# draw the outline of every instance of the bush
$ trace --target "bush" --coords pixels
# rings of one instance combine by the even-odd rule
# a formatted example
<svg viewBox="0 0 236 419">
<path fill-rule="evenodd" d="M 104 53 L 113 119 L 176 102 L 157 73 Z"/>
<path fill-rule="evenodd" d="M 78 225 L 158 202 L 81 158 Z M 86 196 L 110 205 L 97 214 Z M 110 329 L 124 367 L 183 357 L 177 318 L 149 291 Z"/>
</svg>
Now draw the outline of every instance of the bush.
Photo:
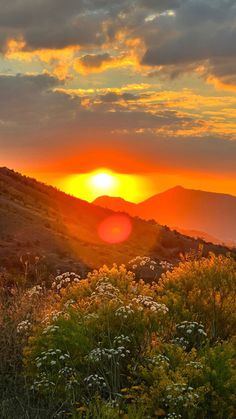
<svg viewBox="0 0 236 419">
<path fill-rule="evenodd" d="M 233 336 L 235 316 L 233 301 L 235 290 L 235 262 L 229 257 L 215 257 L 203 258 L 188 258 L 172 271 L 163 275 L 160 283 L 146 283 L 142 280 L 135 280 L 135 275 L 123 266 L 104 267 L 91 273 L 84 279 L 69 271 L 55 278 L 48 290 L 38 285 L 26 291 L 16 288 L 7 301 L 5 297 L 1 299 L 0 364 L 3 377 L 1 381 L 0 416 L 15 418 L 21 417 L 38 418 L 68 417 L 94 419 L 139 419 L 160 417 L 172 419 L 212 419 L 234 418 L 236 407 L 235 387 L 236 383 L 236 342 Z M 146 263 L 151 261 L 144 258 Z"/>
<path fill-rule="evenodd" d="M 229 256 L 216 256 L 212 254 L 207 258 L 203 258 L 187 260 L 183 260 L 172 272 L 168 272 L 162 276 L 159 291 L 163 301 L 168 307 L 171 315 L 177 323 L 186 320 L 196 320 L 204 325 L 211 340 L 226 339 L 234 334 L 236 329 L 236 308 L 235 304 L 236 296 L 236 262 Z"/>
<path fill-rule="evenodd" d="M 57 312 L 49 313 L 42 324 L 38 326 L 25 351 L 25 361 L 28 373 L 32 378 L 32 390 L 50 397 L 57 398 L 58 402 L 67 401 L 67 406 L 74 405 L 78 403 L 87 403 L 99 397 L 105 400 L 115 402 L 121 398 L 121 389 L 129 385 L 128 379 L 130 371 L 135 370 L 140 359 L 164 325 L 164 318 L 167 311 L 166 306 L 157 302 L 156 289 L 142 281 L 134 282 L 134 275 L 126 270 L 122 265 L 119 269 L 115 266 L 110 270 L 106 267 L 92 273 L 86 279 L 66 289 L 61 289 L 57 305 Z"/>
</svg>

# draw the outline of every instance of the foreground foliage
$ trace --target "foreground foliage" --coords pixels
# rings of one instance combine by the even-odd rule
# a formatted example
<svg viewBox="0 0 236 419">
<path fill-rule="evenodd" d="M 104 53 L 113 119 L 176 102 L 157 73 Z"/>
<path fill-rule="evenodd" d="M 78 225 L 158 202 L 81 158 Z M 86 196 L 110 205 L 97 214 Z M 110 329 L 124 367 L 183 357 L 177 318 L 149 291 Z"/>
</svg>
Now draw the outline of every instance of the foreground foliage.
<svg viewBox="0 0 236 419">
<path fill-rule="evenodd" d="M 5 366 L 4 375 L 8 386 L 15 372 L 14 380 L 21 386 L 23 394 L 4 395 L 1 402 L 1 417 L 21 417 L 44 418 L 49 417 L 96 418 L 170 418 L 197 419 L 235 417 L 236 401 L 235 393 L 236 377 L 235 367 L 236 341 L 234 337 L 236 316 L 235 300 L 236 288 L 236 262 L 229 257 L 212 255 L 208 258 L 188 258 L 164 274 L 159 282 L 136 280 L 135 275 L 124 266 L 104 267 L 89 274 L 85 280 L 72 273 L 66 273 L 57 277 L 49 290 L 35 287 L 16 299 L 13 317 L 7 305 L 1 306 L 5 317 L 5 325 L 12 325 L 14 349 L 9 366 L 2 353 L 0 363 Z M 10 408 L 13 400 L 15 404 L 15 412 Z"/>
</svg>

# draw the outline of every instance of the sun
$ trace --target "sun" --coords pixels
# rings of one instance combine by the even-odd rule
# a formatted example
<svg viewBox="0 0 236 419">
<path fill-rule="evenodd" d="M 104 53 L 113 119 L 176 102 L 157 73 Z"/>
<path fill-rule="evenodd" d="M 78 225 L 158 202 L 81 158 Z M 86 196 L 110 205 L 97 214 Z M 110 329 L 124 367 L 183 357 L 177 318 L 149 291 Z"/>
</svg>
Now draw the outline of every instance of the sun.
<svg viewBox="0 0 236 419">
<path fill-rule="evenodd" d="M 152 194 L 153 190 L 144 176 L 136 174 L 124 173 L 119 173 L 105 167 L 101 167 L 86 173 L 72 174 L 61 178 L 59 182 L 51 182 L 56 186 L 68 193 L 79 198 L 92 202 L 97 198 L 101 196 L 119 197 L 132 202 L 139 202 Z"/>
<path fill-rule="evenodd" d="M 98 189 L 102 189 L 107 190 L 113 187 L 115 183 L 115 176 L 107 172 L 101 172 L 91 176 L 91 183 Z"/>
<path fill-rule="evenodd" d="M 101 170 L 99 171 L 91 174 L 90 177 L 90 183 L 91 187 L 97 191 L 99 193 L 107 193 L 112 191 L 116 188 L 117 184 L 117 177 L 111 172 L 105 170 Z"/>
</svg>

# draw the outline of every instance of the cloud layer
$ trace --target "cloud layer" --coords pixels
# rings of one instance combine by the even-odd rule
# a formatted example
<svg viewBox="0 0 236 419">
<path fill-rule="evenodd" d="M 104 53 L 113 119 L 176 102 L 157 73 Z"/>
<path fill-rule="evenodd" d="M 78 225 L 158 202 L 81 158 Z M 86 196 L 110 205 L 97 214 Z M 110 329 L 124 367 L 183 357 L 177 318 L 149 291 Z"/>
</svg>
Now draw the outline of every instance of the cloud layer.
<svg viewBox="0 0 236 419">
<path fill-rule="evenodd" d="M 138 93 L 131 93 L 123 91 L 98 91 L 92 95 L 85 91 L 75 91 L 69 92 L 62 86 L 57 78 L 45 74 L 43 75 L 32 75 L 0 76 L 0 142 L 1 150 L 20 150 L 23 155 L 44 152 L 55 159 L 67 154 L 76 155 L 69 170 L 88 170 L 93 168 L 94 162 L 89 161 L 81 167 L 82 160 L 81 155 L 85 149 L 97 149 L 104 150 L 112 148 L 114 152 L 109 156 L 110 164 L 119 171 L 132 172 L 134 167 L 129 166 L 129 160 L 116 163 L 116 151 L 121 150 L 129 155 L 134 155 L 138 161 L 146 162 L 145 169 L 140 163 L 140 170 L 156 171 L 155 169 L 184 171 L 189 170 L 235 174 L 236 141 L 230 140 L 228 136 L 218 135 L 217 130 L 217 125 L 210 135 L 210 125 L 204 119 L 195 117 L 185 111 L 173 110 L 177 95 L 172 94 L 172 100 L 167 101 L 168 92 L 152 93 L 142 90 L 142 84 Z M 191 92 L 186 92 L 186 107 L 192 108 L 197 99 Z M 234 99 L 229 98 L 229 107 Z M 198 97 L 199 102 L 204 98 Z"/>
<path fill-rule="evenodd" d="M 14 40 L 18 42 L 22 51 L 30 53 L 41 50 L 62 50 L 69 47 L 73 47 L 79 50 L 89 50 L 102 49 L 97 53 L 84 54 L 79 58 L 75 57 L 75 69 L 84 72 L 92 71 L 96 68 L 104 68 L 103 64 L 107 64 L 105 68 L 113 68 L 114 64 L 127 65 L 127 56 L 132 55 L 132 41 L 139 40 L 140 50 L 136 48 L 137 60 L 142 68 L 147 66 L 164 75 L 174 77 L 185 72 L 197 72 L 200 76 L 213 82 L 219 80 L 222 85 L 235 86 L 236 44 L 236 5 L 234 0 L 169 0 L 164 2 L 160 0 L 120 0 L 119 2 L 111 0 L 44 0 L 27 0 L 7 2 L 0 0 L 1 13 L 0 18 L 0 43 L 3 54 L 9 52 L 9 40 Z M 111 55 L 111 50 L 117 52 L 119 57 Z M 138 65 L 134 60 L 133 65 Z"/>
</svg>

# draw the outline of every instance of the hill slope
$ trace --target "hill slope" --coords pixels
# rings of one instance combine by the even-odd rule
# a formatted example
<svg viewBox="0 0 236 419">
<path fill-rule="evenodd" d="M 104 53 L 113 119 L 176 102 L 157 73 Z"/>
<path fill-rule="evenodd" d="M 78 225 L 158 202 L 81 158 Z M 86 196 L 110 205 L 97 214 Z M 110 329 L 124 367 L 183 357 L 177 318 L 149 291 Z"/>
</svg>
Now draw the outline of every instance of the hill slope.
<svg viewBox="0 0 236 419">
<path fill-rule="evenodd" d="M 136 205 L 126 202 L 122 202 L 122 210 L 126 211 L 130 214 L 139 216 L 145 219 L 154 219 L 161 224 L 165 224 L 179 229 L 201 231 L 222 241 L 236 241 L 236 197 L 230 195 L 186 189 L 182 187 L 178 186 L 164 192 L 156 195 Z M 101 197 L 96 200 L 95 203 L 104 207 L 116 210 L 120 210 L 120 202 L 119 198 Z"/>
<path fill-rule="evenodd" d="M 198 248 L 200 241 L 189 238 L 160 225 L 135 218 L 131 219 L 133 229 L 129 239 L 124 243 L 112 245 L 102 241 L 97 232 L 101 222 L 112 214 L 111 210 L 100 207 L 67 195 L 50 186 L 45 185 L 33 179 L 25 177 L 6 168 L 0 168 L 0 266 L 14 266 L 22 254 L 29 252 L 36 254 L 44 254 L 53 267 L 68 266 L 71 270 L 74 266 L 87 267 L 98 267 L 105 263 L 125 263 L 132 258 L 138 255 L 149 255 L 153 257 L 174 261 L 179 257 L 179 253 Z M 204 247 L 206 253 L 210 250 L 219 253 L 225 253 L 228 248 L 206 245 Z"/>
</svg>

